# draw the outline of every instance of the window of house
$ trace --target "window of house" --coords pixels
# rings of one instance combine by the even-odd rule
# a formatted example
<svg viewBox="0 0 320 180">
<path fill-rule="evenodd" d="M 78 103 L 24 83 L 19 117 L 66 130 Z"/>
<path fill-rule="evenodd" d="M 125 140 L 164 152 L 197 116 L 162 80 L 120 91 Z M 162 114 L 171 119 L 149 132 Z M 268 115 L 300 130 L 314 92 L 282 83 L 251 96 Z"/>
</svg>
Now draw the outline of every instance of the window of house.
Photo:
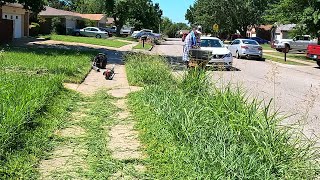
<svg viewBox="0 0 320 180">
<path fill-rule="evenodd" d="M 18 16 L 16 16 L 16 19 L 18 19 Z"/>
</svg>

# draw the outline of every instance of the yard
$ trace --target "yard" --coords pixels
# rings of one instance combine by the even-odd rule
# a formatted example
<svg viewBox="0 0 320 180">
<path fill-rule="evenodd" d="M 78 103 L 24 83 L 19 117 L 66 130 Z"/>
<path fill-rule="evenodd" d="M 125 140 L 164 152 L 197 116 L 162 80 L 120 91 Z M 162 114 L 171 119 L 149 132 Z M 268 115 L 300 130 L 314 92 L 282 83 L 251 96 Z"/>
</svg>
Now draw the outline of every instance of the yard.
<svg viewBox="0 0 320 180">
<path fill-rule="evenodd" d="M 44 38 L 57 41 L 71 42 L 88 44 L 104 46 L 108 47 L 112 47 L 119 48 L 126 45 L 130 44 L 131 43 L 120 41 L 119 41 L 116 39 L 102 39 L 87 37 L 68 36 L 62 35 L 50 35 L 46 36 L 41 36 Z"/>
<path fill-rule="evenodd" d="M 73 102 L 77 95 L 64 89 L 62 85 L 63 82 L 74 82 L 78 83 L 83 80 L 90 69 L 90 58 L 97 53 L 94 51 L 84 51 L 80 52 L 72 50 L 42 49 L 32 48 L 18 48 L 10 47 L 3 49 L 0 53 L 0 118 L 0 177 L 7 179 L 34 179 L 37 174 L 35 168 L 39 160 L 52 146 L 52 138 L 54 132 L 68 116 L 68 112 L 73 106 Z"/>
<path fill-rule="evenodd" d="M 134 47 L 132 48 L 135 49 L 141 49 L 148 50 L 152 48 L 152 45 L 148 43 L 145 43 L 143 48 L 143 44 L 141 43 L 140 43 Z"/>
</svg>

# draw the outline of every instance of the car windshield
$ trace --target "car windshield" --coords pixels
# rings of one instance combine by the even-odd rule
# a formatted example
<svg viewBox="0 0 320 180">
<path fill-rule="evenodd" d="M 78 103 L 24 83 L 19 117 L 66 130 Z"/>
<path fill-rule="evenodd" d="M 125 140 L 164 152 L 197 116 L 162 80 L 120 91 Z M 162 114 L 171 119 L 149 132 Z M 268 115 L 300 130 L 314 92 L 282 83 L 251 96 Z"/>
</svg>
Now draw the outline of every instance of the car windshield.
<svg viewBox="0 0 320 180">
<path fill-rule="evenodd" d="M 242 40 L 243 42 L 243 44 L 255 45 L 259 45 L 256 41 L 250 40 Z"/>
<path fill-rule="evenodd" d="M 216 39 L 201 39 L 201 47 L 223 47 L 223 46 L 220 40 Z"/>
</svg>

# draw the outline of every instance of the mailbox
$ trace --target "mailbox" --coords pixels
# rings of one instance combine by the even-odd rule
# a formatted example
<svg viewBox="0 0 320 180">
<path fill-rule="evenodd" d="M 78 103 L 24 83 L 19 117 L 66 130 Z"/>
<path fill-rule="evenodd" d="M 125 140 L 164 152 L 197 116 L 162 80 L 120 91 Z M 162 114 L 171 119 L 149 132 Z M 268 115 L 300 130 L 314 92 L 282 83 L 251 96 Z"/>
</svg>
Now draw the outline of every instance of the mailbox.
<svg viewBox="0 0 320 180">
<path fill-rule="evenodd" d="M 147 35 L 143 35 L 142 37 L 141 35 L 142 44 L 143 42 L 143 46 L 144 48 L 145 40 L 146 42 L 148 36 Z"/>
</svg>

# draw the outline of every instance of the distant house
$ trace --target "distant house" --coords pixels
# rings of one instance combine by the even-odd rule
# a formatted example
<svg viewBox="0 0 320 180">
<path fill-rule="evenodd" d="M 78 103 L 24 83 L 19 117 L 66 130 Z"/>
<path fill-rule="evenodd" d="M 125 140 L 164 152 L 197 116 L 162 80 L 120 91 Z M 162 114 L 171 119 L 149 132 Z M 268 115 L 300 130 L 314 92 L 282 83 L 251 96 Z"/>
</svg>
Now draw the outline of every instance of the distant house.
<svg viewBox="0 0 320 180">
<path fill-rule="evenodd" d="M 29 36 L 29 16 L 30 12 L 29 11 L 24 9 L 23 5 L 15 3 L 9 4 L 6 4 L 1 7 L 2 11 L 2 21 L 0 21 L 0 33 L 1 39 L 6 37 L 8 41 L 9 40 L 13 38 L 17 39 L 22 37 Z"/>
<path fill-rule="evenodd" d="M 273 33 L 275 37 L 274 38 L 279 40 L 282 39 L 287 39 L 291 38 L 289 36 L 290 31 L 292 31 L 296 26 L 296 24 L 281 24 L 279 25 L 275 25 L 273 28 Z"/>
<path fill-rule="evenodd" d="M 81 16 L 83 19 L 87 19 L 95 22 L 95 25 L 93 26 L 100 27 L 106 27 L 107 22 L 108 20 L 105 16 L 104 14 L 81 14 Z"/>
<path fill-rule="evenodd" d="M 263 39 L 269 40 L 270 42 L 271 38 L 271 32 L 273 25 L 261 25 L 257 27 L 255 27 L 253 26 L 248 28 L 247 33 L 247 37 L 259 37 Z"/>
<path fill-rule="evenodd" d="M 114 23 L 113 22 L 112 18 L 108 18 L 103 14 L 83 14 L 57 9 L 50 7 L 47 6 L 45 10 L 39 13 L 39 17 L 43 20 L 40 24 L 40 33 L 43 34 L 47 34 L 51 33 L 52 27 L 52 19 L 57 17 L 60 18 L 62 28 L 63 27 L 66 33 L 67 32 L 68 32 L 78 28 L 82 28 L 81 26 L 83 25 L 83 21 L 88 20 L 89 20 L 94 23 L 92 26 L 101 27 L 106 27 L 106 25 Z"/>
</svg>

